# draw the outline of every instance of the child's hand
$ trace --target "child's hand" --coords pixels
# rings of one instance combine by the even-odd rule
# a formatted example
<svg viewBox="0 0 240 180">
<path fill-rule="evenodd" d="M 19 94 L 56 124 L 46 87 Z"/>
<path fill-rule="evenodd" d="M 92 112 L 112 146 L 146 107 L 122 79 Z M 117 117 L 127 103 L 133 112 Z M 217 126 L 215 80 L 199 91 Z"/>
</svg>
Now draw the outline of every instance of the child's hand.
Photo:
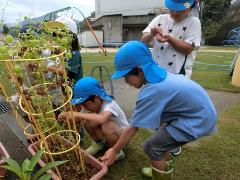
<svg viewBox="0 0 240 180">
<path fill-rule="evenodd" d="M 68 119 L 72 120 L 73 118 L 74 120 L 75 114 L 77 112 L 73 112 L 69 111 L 70 112 L 62 112 L 62 113 L 58 115 L 58 119 L 61 120 L 66 121 Z"/>
<path fill-rule="evenodd" d="M 161 43 L 168 42 L 171 37 L 169 36 L 171 35 L 161 35 L 157 34 L 156 36 L 156 40 Z"/>
<path fill-rule="evenodd" d="M 105 165 L 109 166 L 109 165 L 113 164 L 116 159 L 117 153 L 112 149 L 114 148 L 110 148 L 108 151 L 107 150 L 102 158 L 101 156 L 101 159 Z"/>
<path fill-rule="evenodd" d="M 165 34 L 164 34 L 162 29 L 159 27 L 155 27 L 151 29 L 151 34 L 156 37 L 156 40 L 161 43 L 168 42 L 171 37 L 169 36 L 171 35 Z"/>
<path fill-rule="evenodd" d="M 66 120 L 67 112 L 63 112 L 58 115 L 58 119 L 61 120 L 65 121 Z"/>
<path fill-rule="evenodd" d="M 75 119 L 73 120 L 81 120 L 78 116 L 79 112 L 69 111 L 67 112 L 63 112 L 58 115 L 58 119 L 64 121 L 71 120 Z"/>
<path fill-rule="evenodd" d="M 162 29 L 158 27 L 155 27 L 151 29 L 151 34 L 154 36 L 158 35 L 162 35 L 163 33 Z"/>
<path fill-rule="evenodd" d="M 57 67 L 54 65 L 51 66 L 50 67 L 49 65 L 48 70 L 52 72 L 56 72 L 57 71 Z"/>
</svg>

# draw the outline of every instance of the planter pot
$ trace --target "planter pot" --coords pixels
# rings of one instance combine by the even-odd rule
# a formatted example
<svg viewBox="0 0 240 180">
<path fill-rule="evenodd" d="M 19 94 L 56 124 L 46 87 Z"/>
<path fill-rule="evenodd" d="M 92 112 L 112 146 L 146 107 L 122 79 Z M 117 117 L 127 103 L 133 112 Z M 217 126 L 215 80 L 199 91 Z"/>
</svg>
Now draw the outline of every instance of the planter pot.
<svg viewBox="0 0 240 180">
<path fill-rule="evenodd" d="M 79 151 L 81 152 L 85 152 L 86 155 L 85 160 L 87 163 L 94 167 L 99 171 L 89 179 L 91 180 L 98 180 L 102 179 L 102 177 L 106 174 L 108 169 L 107 166 L 102 163 L 94 157 L 92 155 L 88 154 L 83 150 L 80 147 Z M 28 147 L 29 152 L 33 155 L 40 149 L 40 145 L 39 142 L 36 142 L 32 144 Z M 58 177 L 56 173 L 55 173 L 51 170 L 50 170 L 47 172 L 52 174 L 52 179 L 55 180 L 59 180 L 62 179 Z M 64 144 L 71 146 L 73 145 L 73 143 L 66 139 L 62 137 L 61 136 L 61 140 L 62 140 Z M 45 166 L 46 164 L 41 158 L 38 162 L 41 167 Z"/>
<path fill-rule="evenodd" d="M 10 157 L 4 146 L 3 147 L 2 143 L 0 143 L 0 157 L 3 157 L 10 158 Z M 3 168 L 0 167 L 0 178 L 4 178 L 6 175 L 7 171 Z M 0 166 L 4 165 L 5 161 L 1 160 L 0 162 Z"/>
</svg>

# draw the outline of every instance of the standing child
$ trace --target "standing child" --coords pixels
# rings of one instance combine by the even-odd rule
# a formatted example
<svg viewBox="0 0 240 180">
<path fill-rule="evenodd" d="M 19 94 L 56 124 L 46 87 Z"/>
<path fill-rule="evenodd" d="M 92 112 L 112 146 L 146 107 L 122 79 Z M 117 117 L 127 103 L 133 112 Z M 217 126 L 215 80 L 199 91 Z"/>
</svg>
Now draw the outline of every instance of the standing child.
<svg viewBox="0 0 240 180">
<path fill-rule="evenodd" d="M 72 19 L 67 17 L 61 16 L 62 17 L 58 17 L 55 21 L 51 21 L 47 23 L 47 26 L 55 27 L 53 26 L 55 25 L 60 27 L 65 26 L 69 31 L 69 32 L 72 36 L 70 49 L 71 51 L 71 55 L 72 57 L 67 60 L 67 64 L 66 68 L 67 72 L 67 75 L 69 79 L 73 84 L 83 77 L 82 62 L 80 50 L 80 47 L 77 35 L 77 26 L 76 22 Z M 54 67 L 48 68 L 53 71 L 58 71 L 59 75 L 63 75 L 63 69 L 61 68 L 57 68 L 53 66 Z M 54 36 L 57 36 L 56 32 L 55 34 L 54 32 Z M 57 22 L 58 24 L 55 23 Z"/>
<path fill-rule="evenodd" d="M 109 165 L 114 162 L 115 157 L 129 140 L 132 138 L 139 128 L 150 128 L 156 130 L 154 134 L 147 140 L 144 146 L 144 150 L 150 159 L 151 163 L 151 168 L 143 168 L 143 174 L 149 176 L 155 176 L 152 178 L 170 179 L 173 170 L 169 163 L 165 162 L 169 160 L 169 155 L 168 151 L 192 141 L 199 139 L 200 137 L 212 134 L 216 130 L 215 126 L 217 118 L 217 114 L 214 106 L 206 91 L 198 84 L 193 81 L 188 79 L 182 75 L 177 75 L 167 72 L 156 64 L 152 57 L 149 48 L 142 42 L 134 41 L 130 41 L 120 48 L 115 57 L 115 72 L 112 77 L 114 79 L 124 77 L 126 82 L 140 90 L 137 97 L 136 107 L 131 119 L 129 127 L 125 129 L 118 141 L 112 148 L 108 150 L 102 158 L 105 164 Z M 165 126 L 159 126 L 163 122 Z"/>
<path fill-rule="evenodd" d="M 153 49 L 152 51 L 154 59 L 159 65 L 160 67 L 165 68 L 169 72 L 176 74 L 182 74 L 190 79 L 192 72 L 192 67 L 194 63 L 196 51 L 200 47 L 201 35 L 201 24 L 198 18 L 193 16 L 189 16 L 189 14 L 196 4 L 195 0 L 165 0 L 164 2 L 166 7 L 169 9 L 170 14 L 161 14 L 153 19 L 145 29 L 144 28 L 142 39 L 143 42 L 148 43 L 153 42 Z"/>
<path fill-rule="evenodd" d="M 83 77 L 82 64 L 81 56 L 80 51 L 80 47 L 77 35 L 78 33 L 77 26 L 76 22 L 72 19 L 67 17 L 61 16 L 63 17 L 58 17 L 55 21 L 63 23 L 70 31 L 72 33 L 72 37 L 71 48 L 72 56 L 67 62 L 67 68 L 68 78 L 70 78 L 74 83 L 76 82 Z"/>
<path fill-rule="evenodd" d="M 115 101 L 108 96 L 104 90 L 100 85 L 99 81 L 91 77 L 84 77 L 75 84 L 73 88 L 73 93 L 72 104 L 76 106 L 76 110 L 81 111 L 82 106 L 91 113 L 77 112 L 64 112 L 59 115 L 59 119 L 66 119 L 67 117 L 70 119 L 75 119 L 76 122 L 83 120 L 85 120 L 85 128 L 90 135 L 93 140 L 94 140 L 91 146 L 87 150 L 87 152 L 93 155 L 102 150 L 103 146 L 103 141 L 106 141 L 107 145 L 111 147 L 117 142 L 122 132 L 129 124 L 124 113 Z M 118 154 L 117 159 L 118 160 L 125 158 L 125 153 L 121 150 Z"/>
</svg>

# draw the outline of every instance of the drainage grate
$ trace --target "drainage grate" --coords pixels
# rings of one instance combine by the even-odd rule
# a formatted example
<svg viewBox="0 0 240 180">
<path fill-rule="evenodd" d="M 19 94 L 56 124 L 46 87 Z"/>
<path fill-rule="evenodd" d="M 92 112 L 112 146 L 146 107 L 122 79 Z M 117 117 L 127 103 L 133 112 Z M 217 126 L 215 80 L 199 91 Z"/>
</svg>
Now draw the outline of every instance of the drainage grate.
<svg viewBox="0 0 240 180">
<path fill-rule="evenodd" d="M 2 100 L 0 103 L 0 114 L 1 114 L 12 111 L 12 107 L 11 107 L 10 103 Z"/>
</svg>

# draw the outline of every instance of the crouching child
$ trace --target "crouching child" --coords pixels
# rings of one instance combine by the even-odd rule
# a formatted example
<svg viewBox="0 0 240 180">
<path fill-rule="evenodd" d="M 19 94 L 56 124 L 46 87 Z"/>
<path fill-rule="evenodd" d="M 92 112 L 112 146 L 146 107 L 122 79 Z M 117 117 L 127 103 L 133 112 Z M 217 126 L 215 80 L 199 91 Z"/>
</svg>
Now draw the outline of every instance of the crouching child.
<svg viewBox="0 0 240 180">
<path fill-rule="evenodd" d="M 105 142 L 110 148 L 116 144 L 123 131 L 129 125 L 124 113 L 117 103 L 111 98 L 106 94 L 105 90 L 101 87 L 99 82 L 95 78 L 89 77 L 84 77 L 75 84 L 73 88 L 73 97 L 71 101 L 72 105 L 75 105 L 76 112 L 64 112 L 59 115 L 57 119 L 64 120 L 68 119 L 70 120 L 74 119 L 76 123 L 77 123 L 83 120 L 85 121 L 84 126 L 86 130 L 89 134 L 93 141 L 90 147 L 86 150 L 89 154 L 94 155 L 103 150 Z M 116 160 L 120 160 L 125 158 L 125 153 L 121 150 L 117 155 Z M 84 107 L 85 111 L 82 111 L 82 107 Z"/>
<path fill-rule="evenodd" d="M 167 72 L 156 64 L 152 57 L 150 50 L 143 42 L 137 41 L 130 41 L 122 46 L 117 53 L 115 57 L 115 72 L 112 77 L 114 79 L 124 77 L 127 83 L 135 88 L 140 89 L 137 98 L 136 107 L 131 118 L 129 127 L 125 129 L 118 141 L 112 148 L 108 150 L 102 158 L 105 164 L 109 165 L 113 163 L 116 156 L 124 146 L 135 134 L 139 128 L 147 128 L 154 129 L 155 133 L 145 142 L 144 149 L 150 160 L 150 166 L 142 169 L 144 175 L 152 177 L 152 179 L 171 179 L 171 175 L 173 170 L 169 156 L 169 151 L 185 144 L 211 134 L 215 132 L 215 127 L 217 118 L 217 114 L 214 106 L 210 98 L 205 90 L 200 85 L 193 81 L 188 79 L 182 75 L 177 75 Z M 163 126 L 159 125 L 162 123 L 166 124 Z"/>
</svg>

